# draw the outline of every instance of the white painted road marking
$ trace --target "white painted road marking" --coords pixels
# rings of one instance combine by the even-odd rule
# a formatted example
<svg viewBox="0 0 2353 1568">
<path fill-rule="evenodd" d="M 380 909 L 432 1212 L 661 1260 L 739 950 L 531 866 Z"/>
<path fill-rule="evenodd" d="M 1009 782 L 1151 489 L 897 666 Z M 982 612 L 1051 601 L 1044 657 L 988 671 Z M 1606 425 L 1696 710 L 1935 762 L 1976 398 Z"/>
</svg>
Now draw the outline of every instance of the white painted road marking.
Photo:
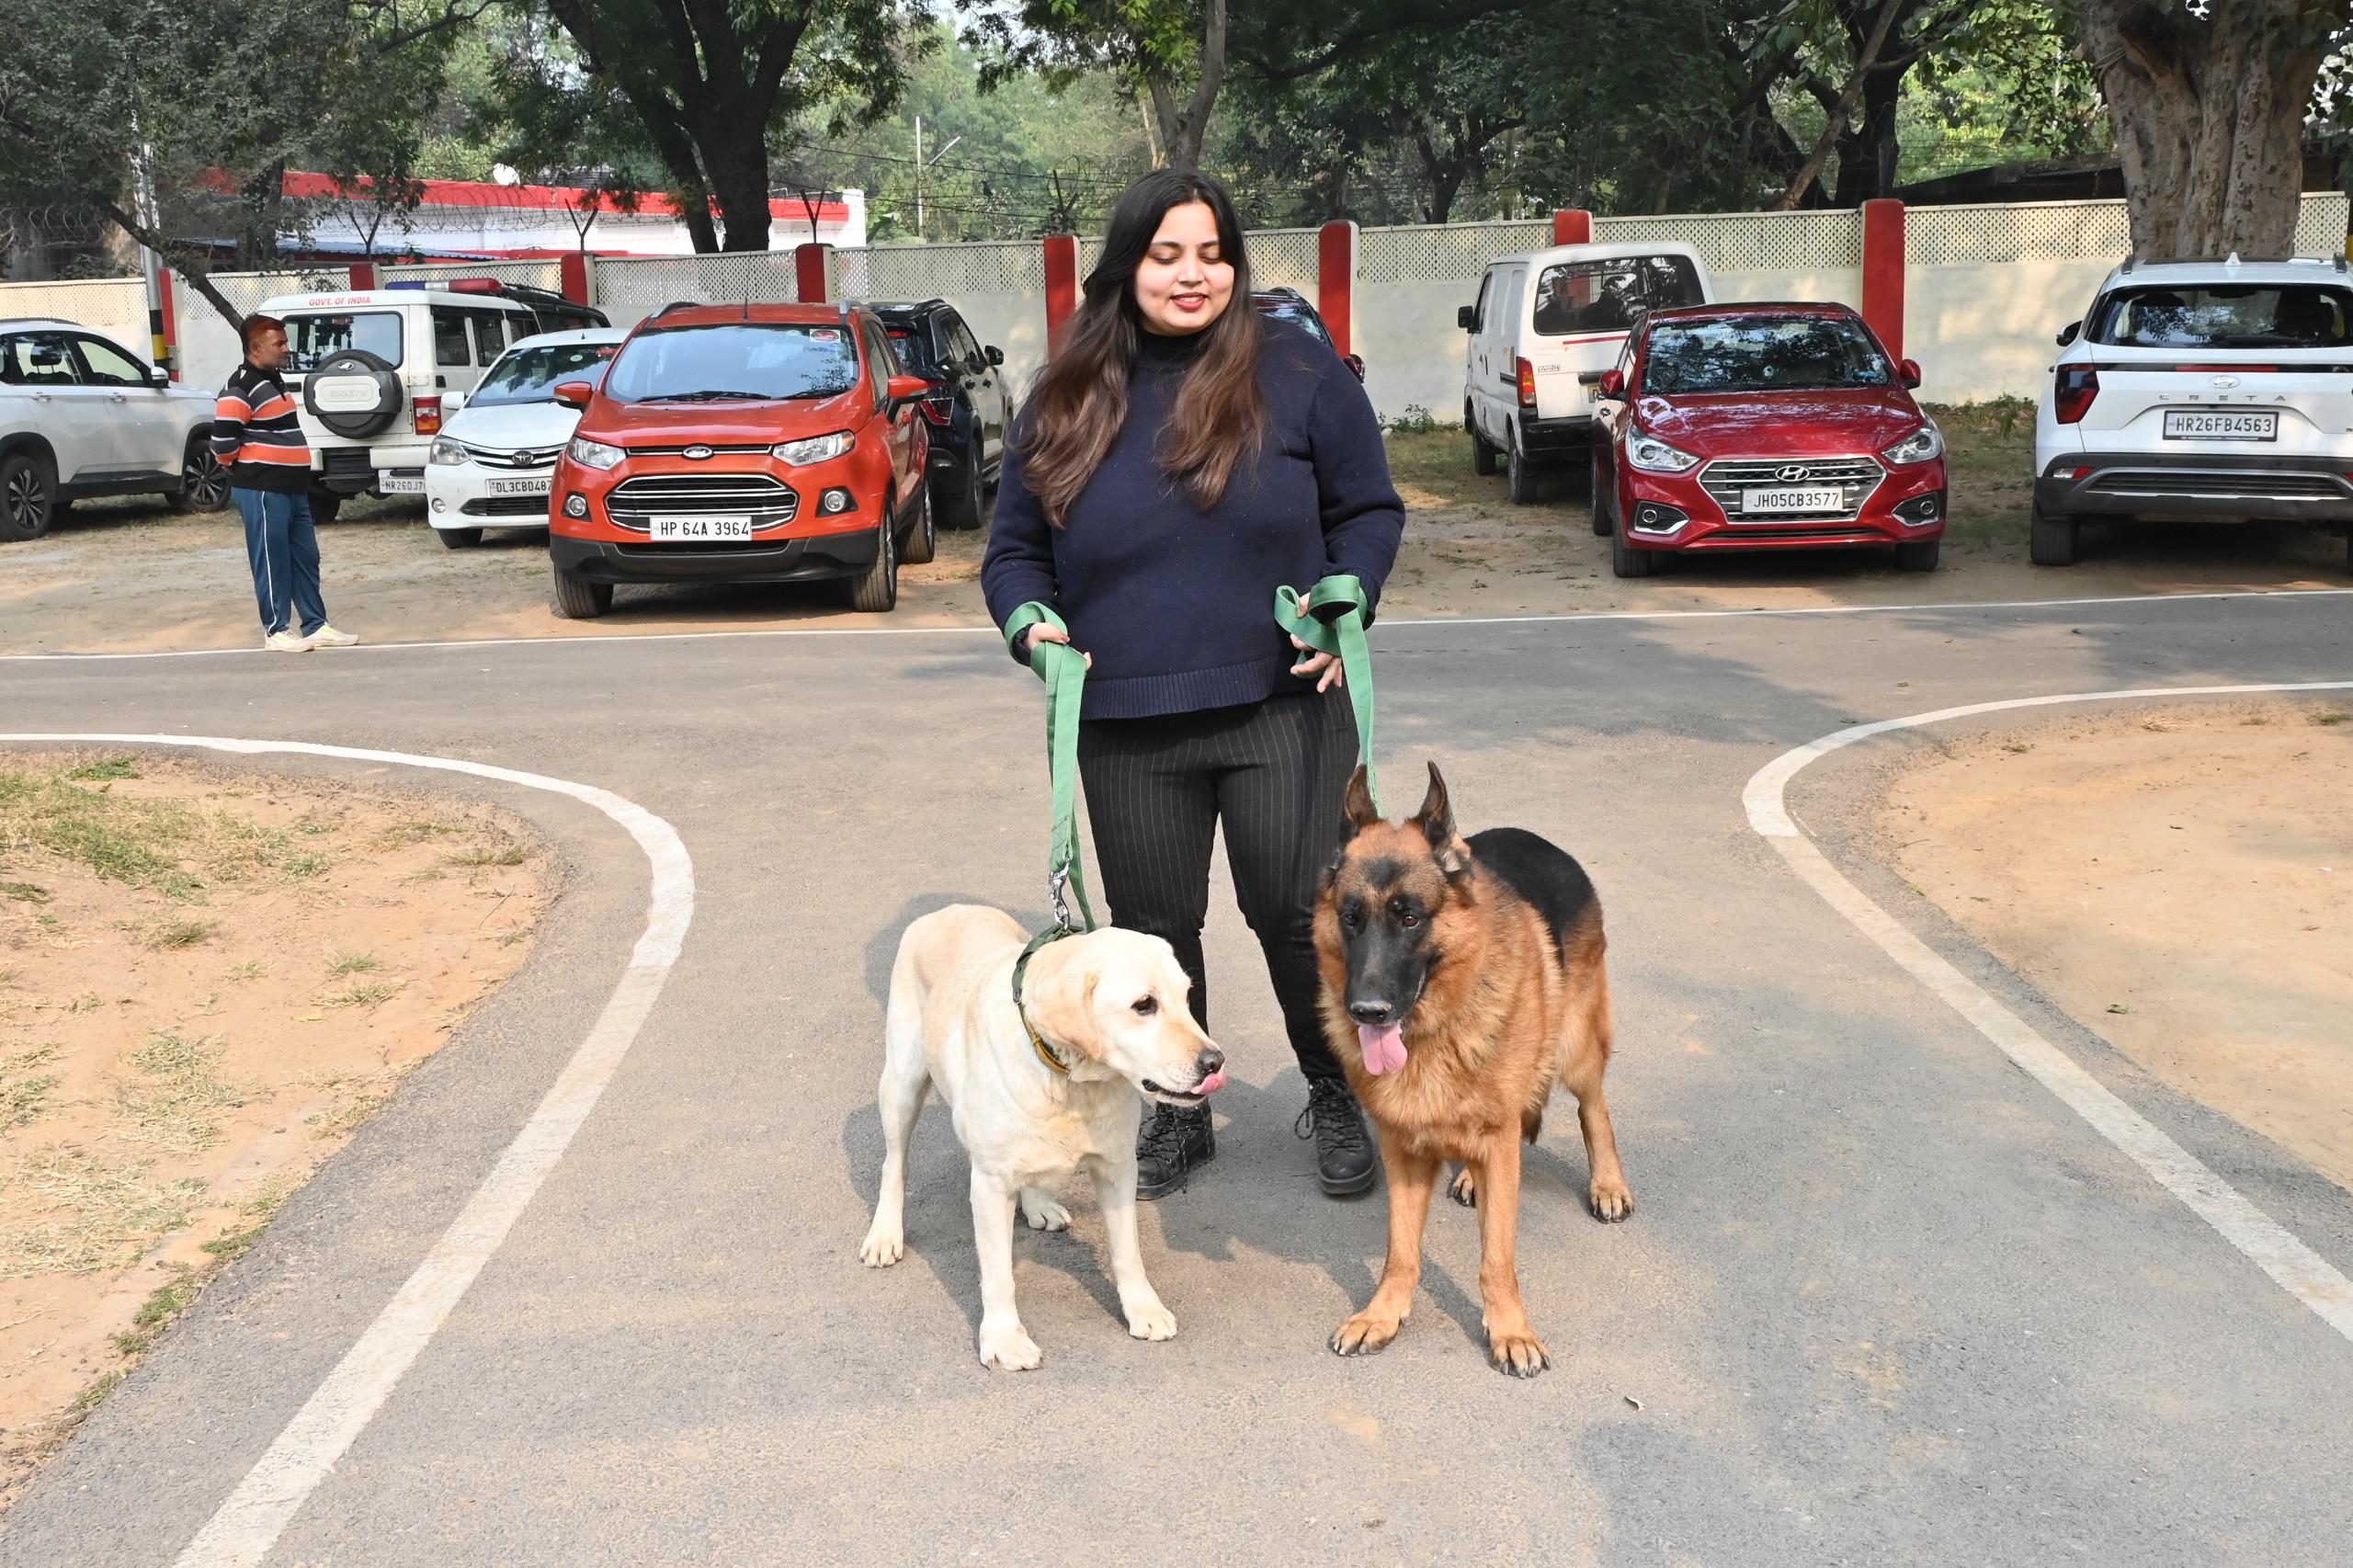
<svg viewBox="0 0 2353 1568">
<path fill-rule="evenodd" d="M 346 1453 L 501 1244 L 592 1110 L 636 1038 L 680 951 L 694 909 L 693 872 L 686 848 L 669 824 L 625 799 L 591 786 L 461 760 L 315 744 L 151 734 L 0 733 L 0 742 L 171 745 L 252 755 L 281 753 L 391 764 L 468 774 L 567 796 L 597 809 L 630 833 L 650 860 L 652 881 L 646 924 L 620 982 L 580 1047 L 457 1217 L 394 1296 L 177 1559 L 176 1568 L 238 1568 L 260 1562 L 310 1495 Z"/>
<path fill-rule="evenodd" d="M 2353 1282 L 2103 1085 L 2068 1056 L 1924 943 L 1837 871 L 1790 816 L 1784 797 L 1789 781 L 1819 756 L 1880 734 L 1990 712 L 2074 703 L 2353 689 L 2353 681 L 2115 690 L 2009 699 L 1961 706 L 1842 729 L 1782 755 L 1751 777 L 1742 797 L 1751 826 L 1778 849 L 1801 878 L 1895 960 L 2282 1287 L 2349 1340 L 2353 1340 Z"/>
<path fill-rule="evenodd" d="M 2289 600 L 2353 597 L 2353 588 L 2210 591 L 2075 598 L 1643 611 L 1620 610 L 1512 617 L 1427 618 L 1379 622 L 1389 630 L 1698 619 L 1733 619 L 2015 609 L 2037 609 L 2232 600 Z M 493 639 L 364 642 L 353 649 L 334 650 L 335 659 L 394 651 L 450 650 L 580 643 L 600 644 L 712 640 L 847 637 L 983 636 L 1001 642 L 991 626 L 875 627 L 769 628 L 687 632 L 605 633 Z M 212 658 L 265 653 L 257 645 L 228 648 L 121 653 L 0 653 L 0 662 L 64 665 L 102 661 Z"/>
</svg>

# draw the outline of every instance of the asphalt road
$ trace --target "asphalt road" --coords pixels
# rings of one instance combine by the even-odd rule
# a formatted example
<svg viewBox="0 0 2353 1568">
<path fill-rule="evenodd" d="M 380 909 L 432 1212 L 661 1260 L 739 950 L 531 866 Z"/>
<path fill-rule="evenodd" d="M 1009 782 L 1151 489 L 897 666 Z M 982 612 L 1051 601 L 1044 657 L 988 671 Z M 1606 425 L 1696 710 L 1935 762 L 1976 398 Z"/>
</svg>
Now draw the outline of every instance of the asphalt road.
<svg viewBox="0 0 2353 1568">
<path fill-rule="evenodd" d="M 721 637 L 6 665 L 5 729 L 286 738 L 475 760 L 604 787 L 667 820 L 694 858 L 697 899 L 678 963 L 603 1096 L 512 1230 L 265 1559 L 271 1565 L 767 1562 L 2314 1563 L 2345 1561 L 2353 1534 L 2353 1342 L 2259 1270 L 1797 879 L 1743 814 L 1742 786 L 1776 755 L 1847 724 L 1994 699 L 2124 687 L 2353 678 L 2353 596 L 2310 595 L 1853 614 L 1382 626 L 1375 633 L 1391 794 L 1436 756 L 1466 828 L 1516 823 L 1554 836 L 1590 867 L 1607 906 L 1620 1045 L 1609 1088 L 1637 1212 L 1617 1228 L 1586 1218 L 1574 1118 L 1556 1117 L 1530 1162 L 1520 1225 L 1523 1288 L 1557 1369 L 1529 1384 L 1493 1374 L 1480 1350 L 1472 1217 L 1438 1204 L 1417 1313 L 1384 1355 L 1343 1362 L 1323 1340 L 1370 1292 L 1382 1248 L 1383 1200 L 1326 1200 L 1290 1125 L 1304 1100 L 1248 937 L 1222 892 L 1211 919 L 1212 1029 L 1233 1060 L 1216 1163 L 1144 1216 L 1146 1261 L 1181 1330 L 1168 1345 L 1128 1340 L 1103 1270 L 1092 1199 L 1073 1194 L 1074 1233 L 1017 1235 L 1020 1307 L 1047 1364 L 1030 1375 L 983 1372 L 972 1350 L 978 1291 L 961 1153 L 935 1104 L 912 1150 L 906 1263 L 877 1273 L 857 1263 L 881 1159 L 873 1096 L 888 961 L 908 917 L 961 898 L 1040 913 L 1045 809 L 1040 691 L 985 633 Z M 258 758 L 256 765 L 467 791 L 527 814 L 559 848 L 573 880 L 532 961 L 308 1188 L 82 1430 L 0 1527 L 6 1563 L 168 1564 L 197 1537 L 449 1225 L 597 1018 L 646 921 L 648 860 L 618 825 L 577 802 L 504 784 L 345 761 Z M 1836 864 L 1925 940 L 2335 1268 L 2353 1273 L 2353 1200 L 2278 1148 L 2167 1093 L 1900 892 L 1848 839 L 1876 773 L 1935 733 L 1859 744 L 1806 770 L 1790 803 Z"/>
</svg>

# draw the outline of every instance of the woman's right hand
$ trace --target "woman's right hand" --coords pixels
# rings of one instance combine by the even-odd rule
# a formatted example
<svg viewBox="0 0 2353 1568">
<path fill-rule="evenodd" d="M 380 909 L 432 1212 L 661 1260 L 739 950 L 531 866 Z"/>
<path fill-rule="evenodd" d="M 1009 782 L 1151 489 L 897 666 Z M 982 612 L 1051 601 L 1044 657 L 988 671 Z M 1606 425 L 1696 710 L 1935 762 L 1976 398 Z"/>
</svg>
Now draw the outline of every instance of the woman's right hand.
<svg viewBox="0 0 2353 1568">
<path fill-rule="evenodd" d="M 1033 655 L 1040 642 L 1051 642 L 1070 645 L 1067 632 L 1041 621 L 1030 627 L 1026 634 L 1025 652 Z M 1092 665 L 1091 654 L 1081 653 L 1086 667 L 1091 670 Z"/>
</svg>

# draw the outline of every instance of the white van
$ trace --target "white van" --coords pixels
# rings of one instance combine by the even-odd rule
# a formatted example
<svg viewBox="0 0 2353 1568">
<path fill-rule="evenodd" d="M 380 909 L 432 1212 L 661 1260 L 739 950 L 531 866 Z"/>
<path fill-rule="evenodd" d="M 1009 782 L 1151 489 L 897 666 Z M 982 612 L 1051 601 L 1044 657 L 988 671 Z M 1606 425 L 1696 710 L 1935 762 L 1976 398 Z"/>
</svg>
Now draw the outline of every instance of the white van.
<svg viewBox="0 0 2353 1568">
<path fill-rule="evenodd" d="M 332 520 L 345 498 L 358 494 L 425 495 L 425 470 L 432 441 L 511 343 L 544 333 L 608 324 L 603 312 L 551 293 L 484 278 L 393 286 L 380 290 L 277 297 L 258 308 L 286 324 L 290 356 L 282 373 L 299 405 L 299 418 L 313 452 L 312 503 L 319 521 Z"/>
<path fill-rule="evenodd" d="M 1689 245 L 1655 242 L 1573 244 L 1497 258 L 1485 267 L 1476 303 L 1460 308 L 1458 322 L 1469 335 L 1463 416 L 1478 474 L 1492 474 L 1502 460 L 1512 503 L 1535 501 L 1539 476 L 1545 467 L 1589 462 L 1599 378 L 1616 364 L 1626 338 L 1642 312 L 1654 308 L 1711 302 L 1714 297 L 1705 267 Z"/>
</svg>

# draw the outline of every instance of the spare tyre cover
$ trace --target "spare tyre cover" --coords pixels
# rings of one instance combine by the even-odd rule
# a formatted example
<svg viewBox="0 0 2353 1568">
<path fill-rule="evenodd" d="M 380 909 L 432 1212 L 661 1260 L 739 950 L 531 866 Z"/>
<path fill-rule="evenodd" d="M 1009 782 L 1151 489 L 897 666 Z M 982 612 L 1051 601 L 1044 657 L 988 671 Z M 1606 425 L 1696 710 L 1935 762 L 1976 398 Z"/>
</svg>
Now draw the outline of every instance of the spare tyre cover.
<svg viewBox="0 0 2353 1568">
<path fill-rule="evenodd" d="M 362 349 L 345 349 L 322 358 L 308 376 L 303 392 L 303 404 L 312 416 L 335 436 L 355 439 L 374 436 L 387 428 L 400 414 L 404 404 L 404 390 L 394 369 L 379 356 Z"/>
</svg>

